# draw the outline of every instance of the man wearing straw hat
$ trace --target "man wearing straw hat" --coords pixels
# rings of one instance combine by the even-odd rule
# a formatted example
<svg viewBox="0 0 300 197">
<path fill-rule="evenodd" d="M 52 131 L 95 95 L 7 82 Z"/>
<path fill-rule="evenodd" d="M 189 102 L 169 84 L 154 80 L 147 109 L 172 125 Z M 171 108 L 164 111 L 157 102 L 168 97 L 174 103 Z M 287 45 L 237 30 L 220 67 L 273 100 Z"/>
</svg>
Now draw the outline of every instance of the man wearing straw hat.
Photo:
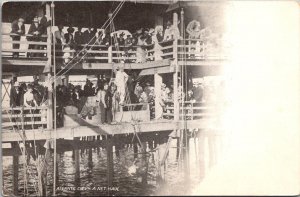
<svg viewBox="0 0 300 197">
<path fill-rule="evenodd" d="M 12 29 L 11 34 L 14 34 L 12 35 L 11 36 L 13 41 L 16 42 L 20 41 L 22 35 L 26 34 L 25 33 L 24 19 L 20 17 L 17 21 L 15 20 L 12 24 Z M 18 49 L 20 48 L 20 44 L 18 43 L 13 43 L 12 47 L 14 48 L 12 49 Z M 19 53 L 17 52 L 13 52 L 13 57 L 18 57 L 19 55 Z"/>
</svg>

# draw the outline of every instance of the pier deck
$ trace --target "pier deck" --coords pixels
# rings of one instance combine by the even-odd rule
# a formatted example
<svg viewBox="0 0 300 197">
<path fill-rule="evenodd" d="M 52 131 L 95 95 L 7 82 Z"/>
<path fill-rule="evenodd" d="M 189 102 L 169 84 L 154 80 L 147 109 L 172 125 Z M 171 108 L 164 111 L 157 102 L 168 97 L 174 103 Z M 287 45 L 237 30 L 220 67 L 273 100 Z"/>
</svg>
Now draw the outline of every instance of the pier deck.
<svg viewBox="0 0 300 197">
<path fill-rule="evenodd" d="M 61 138 L 68 139 L 76 137 L 92 136 L 103 135 L 111 135 L 126 134 L 138 132 L 144 133 L 147 132 L 161 132 L 173 130 L 184 129 L 184 123 L 183 121 L 163 120 L 155 120 L 147 122 L 131 123 L 126 123 L 110 125 L 82 125 L 74 127 L 65 127 L 57 129 L 57 138 Z M 25 132 L 27 140 L 42 140 L 49 139 L 54 137 L 54 130 L 44 130 L 27 130 Z M 22 139 L 19 132 L 8 131 L 2 131 L 2 142 L 22 141 Z M 209 124 L 209 119 L 200 119 L 196 120 L 191 120 L 187 121 L 187 128 L 192 129 L 196 129 L 207 128 L 208 122 Z"/>
</svg>

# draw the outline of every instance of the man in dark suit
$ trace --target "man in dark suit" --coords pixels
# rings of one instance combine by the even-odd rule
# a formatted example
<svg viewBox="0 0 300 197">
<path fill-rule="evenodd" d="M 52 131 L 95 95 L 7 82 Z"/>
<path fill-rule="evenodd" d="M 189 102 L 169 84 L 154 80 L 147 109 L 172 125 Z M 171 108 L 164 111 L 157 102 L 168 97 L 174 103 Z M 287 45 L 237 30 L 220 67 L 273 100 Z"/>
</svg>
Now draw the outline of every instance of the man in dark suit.
<svg viewBox="0 0 300 197">
<path fill-rule="evenodd" d="M 23 18 L 19 18 L 18 20 L 13 22 L 12 25 L 12 29 L 11 33 L 15 35 L 11 35 L 13 41 L 20 41 L 22 35 L 26 34 L 25 33 L 24 19 Z M 16 43 L 13 43 L 13 49 L 18 49 L 20 48 L 20 44 Z M 13 57 L 18 57 L 19 55 L 19 53 L 17 52 L 13 52 Z"/>
<path fill-rule="evenodd" d="M 68 44 L 73 50 L 74 46 L 74 39 L 73 35 L 74 29 L 73 27 L 69 27 L 67 30 L 68 33 L 67 33 L 64 35 L 67 46 Z"/>
<path fill-rule="evenodd" d="M 19 85 L 19 81 L 18 83 L 17 81 L 12 84 L 13 85 L 10 91 L 10 105 L 11 107 L 15 107 L 20 106 L 20 96 Z"/>
<path fill-rule="evenodd" d="M 78 26 L 78 31 L 75 32 L 74 36 L 74 40 L 76 45 L 76 49 L 78 50 L 82 49 L 82 46 L 80 46 L 84 44 L 84 40 L 83 36 L 82 27 L 80 26 Z"/>
<path fill-rule="evenodd" d="M 35 16 L 31 25 L 30 26 L 29 30 L 28 31 L 29 36 L 27 36 L 27 40 L 30 41 L 36 42 L 40 41 L 40 40 L 39 23 L 38 18 L 39 17 Z M 37 50 L 39 46 L 40 45 L 30 44 L 29 45 L 28 49 L 32 49 Z M 36 54 L 32 53 L 28 53 L 28 56 L 36 56 Z"/>
</svg>

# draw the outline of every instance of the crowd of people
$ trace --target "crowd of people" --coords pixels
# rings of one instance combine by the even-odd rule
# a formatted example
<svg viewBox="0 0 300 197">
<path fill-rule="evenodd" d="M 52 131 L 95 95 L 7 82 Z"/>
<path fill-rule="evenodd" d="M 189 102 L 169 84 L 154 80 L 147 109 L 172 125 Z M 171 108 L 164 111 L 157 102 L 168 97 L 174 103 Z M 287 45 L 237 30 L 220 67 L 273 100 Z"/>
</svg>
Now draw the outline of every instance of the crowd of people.
<svg viewBox="0 0 300 197">
<path fill-rule="evenodd" d="M 125 31 L 127 33 L 121 32 L 111 32 L 107 29 L 103 30 L 103 29 L 98 30 L 97 27 L 87 28 L 84 32 L 82 26 L 78 26 L 76 33 L 75 28 L 71 26 L 67 27 L 67 32 L 64 32 L 64 25 L 58 25 L 58 30 L 53 33 L 53 42 L 55 46 L 57 56 L 63 57 L 65 64 L 79 52 L 83 55 L 89 50 L 107 50 L 107 47 L 112 46 L 122 52 L 119 54 L 114 54 L 114 56 L 122 56 L 121 61 L 134 62 L 138 63 L 147 61 L 147 50 L 151 48 L 153 50 L 151 60 L 162 60 L 162 49 L 161 42 L 168 41 L 181 37 L 177 26 L 172 25 L 172 24 L 169 20 L 166 25 L 165 29 L 161 26 L 157 26 L 154 28 L 141 28 L 132 33 Z M 26 35 L 27 40 L 33 42 L 47 42 L 47 27 L 51 25 L 51 19 L 45 15 L 40 17 L 36 16 L 33 19 L 29 29 Z M 13 41 L 20 41 L 21 36 L 25 35 L 24 18 L 20 18 L 17 20 L 13 21 L 11 27 L 12 27 L 11 36 Z M 33 44 L 29 44 L 28 49 L 33 50 L 45 49 L 47 45 L 31 43 Z M 35 52 L 26 53 L 28 57 L 44 57 L 45 53 Z M 91 57 L 100 56 L 104 54 L 90 53 L 85 57 Z M 13 49 L 20 49 L 20 44 L 14 42 Z M 19 57 L 19 52 L 13 52 L 13 57 Z M 132 51 L 136 51 L 135 60 L 132 59 L 133 53 Z"/>
<path fill-rule="evenodd" d="M 173 117 L 165 114 L 175 113 L 172 108 L 174 105 L 174 94 L 173 85 L 166 85 L 169 83 L 162 83 L 159 91 L 155 90 L 153 85 L 153 81 L 139 81 L 134 73 L 126 73 L 122 67 L 115 69 L 114 78 L 108 78 L 104 75 L 98 75 L 98 80 L 94 83 L 87 78 L 85 85 L 73 85 L 71 82 L 66 85 L 61 84 L 56 86 L 57 116 L 57 124 L 62 126 L 66 107 L 71 106 L 76 107 L 77 111 L 81 118 L 86 119 L 91 119 L 98 112 L 100 124 L 110 124 L 115 121 L 115 114 L 120 111 L 121 106 L 126 111 L 124 107 L 127 104 L 145 104 L 149 105 L 151 119 L 160 119 L 171 118 Z M 28 107 L 47 106 L 48 102 L 47 88 L 40 84 L 38 78 L 35 78 L 33 82 L 26 85 L 25 83 L 19 83 L 16 79 L 12 80 L 12 87 L 10 91 L 10 106 L 13 107 L 23 106 Z M 178 91 L 177 98 L 179 102 L 188 101 L 188 103 L 200 103 L 204 101 L 212 100 L 210 92 L 214 92 L 208 87 L 204 88 L 202 83 L 195 82 L 189 89 L 183 91 L 182 86 L 178 86 Z M 136 105 L 133 110 L 147 110 L 144 105 Z M 89 103 L 89 98 L 93 98 L 97 103 Z M 155 104 L 160 104 L 156 108 Z M 160 94 L 156 95 L 158 91 Z"/>
</svg>

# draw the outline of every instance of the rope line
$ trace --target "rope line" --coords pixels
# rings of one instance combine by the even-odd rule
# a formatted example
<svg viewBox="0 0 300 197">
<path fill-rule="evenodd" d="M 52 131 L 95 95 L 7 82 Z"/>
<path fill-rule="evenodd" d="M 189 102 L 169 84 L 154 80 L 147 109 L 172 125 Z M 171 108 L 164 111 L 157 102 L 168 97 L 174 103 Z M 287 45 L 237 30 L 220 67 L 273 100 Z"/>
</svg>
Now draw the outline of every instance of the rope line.
<svg viewBox="0 0 300 197">
<path fill-rule="evenodd" d="M 118 13 L 125 2 L 125 0 L 123 0 L 116 9 L 113 14 L 112 19 L 109 18 L 100 29 L 103 29 L 104 33 L 109 26 L 111 22 L 115 17 Z M 87 54 L 86 52 L 82 57 L 69 68 L 64 73 L 57 77 L 57 75 L 64 71 L 62 70 L 61 70 L 54 76 L 52 76 L 56 78 L 53 80 L 56 80 L 64 75 L 71 69 L 81 61 Z M 65 64 L 65 68 L 69 65 L 70 65 L 73 60 L 79 55 L 80 55 L 83 50 L 87 47 L 86 45 L 78 54 L 70 60 L 66 66 Z M 96 41 L 96 42 L 94 42 L 90 48 L 93 48 L 98 40 L 101 39 L 98 37 Z M 96 35 L 88 42 L 88 44 L 87 45 L 94 39 Z M 110 21 L 109 24 L 105 24 L 109 21 Z M 115 12 L 116 10 L 116 14 Z"/>
</svg>

